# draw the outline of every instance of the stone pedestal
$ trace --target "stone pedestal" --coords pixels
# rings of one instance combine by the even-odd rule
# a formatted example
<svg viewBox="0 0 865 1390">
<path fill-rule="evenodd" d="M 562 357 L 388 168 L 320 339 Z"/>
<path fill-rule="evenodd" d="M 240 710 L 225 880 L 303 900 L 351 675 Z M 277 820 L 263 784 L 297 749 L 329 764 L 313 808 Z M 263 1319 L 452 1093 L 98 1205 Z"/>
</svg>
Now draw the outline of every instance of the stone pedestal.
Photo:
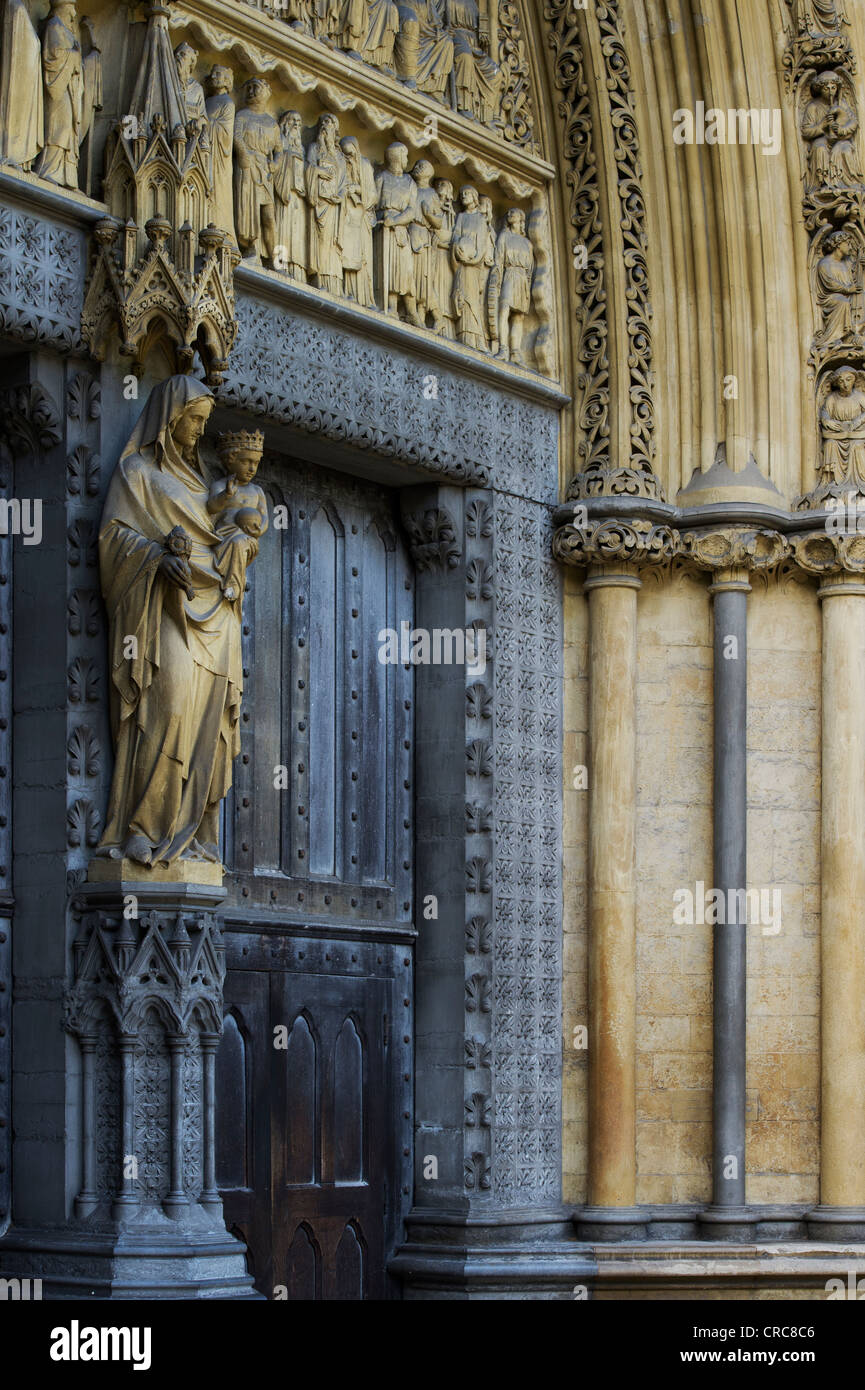
<svg viewBox="0 0 865 1390">
<path fill-rule="evenodd" d="M 214 881 L 219 866 L 186 865 L 172 882 L 170 872 L 152 876 L 142 869 L 109 862 L 96 860 L 92 874 L 79 888 L 71 906 L 74 927 L 73 982 L 65 997 L 65 1027 L 80 1052 L 80 1130 L 70 1152 L 78 1154 L 80 1181 L 69 1220 L 58 1228 L 14 1227 L 0 1247 L 0 1266 L 4 1273 L 42 1278 L 45 1297 L 158 1298 L 255 1297 L 242 1244 L 226 1232 L 215 1182 L 214 1060 L 222 1025 L 224 947 L 217 913 L 225 891 L 215 882 L 189 882 L 194 867 Z"/>
</svg>

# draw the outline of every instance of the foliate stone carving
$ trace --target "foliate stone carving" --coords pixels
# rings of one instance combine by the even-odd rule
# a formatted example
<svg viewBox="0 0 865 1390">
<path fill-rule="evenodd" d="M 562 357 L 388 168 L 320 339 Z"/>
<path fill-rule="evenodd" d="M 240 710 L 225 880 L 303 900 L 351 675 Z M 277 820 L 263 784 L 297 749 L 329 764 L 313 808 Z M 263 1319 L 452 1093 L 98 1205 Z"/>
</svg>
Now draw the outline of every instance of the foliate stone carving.
<svg viewBox="0 0 865 1390">
<path fill-rule="evenodd" d="M 467 1099 L 465 1103 L 465 1123 L 468 1128 L 488 1128 L 490 1124 L 491 1102 L 489 1097 L 479 1092 L 473 1092 Z"/>
<path fill-rule="evenodd" d="M 465 1184 L 467 1189 L 471 1191 L 488 1191 L 491 1187 L 491 1170 L 489 1158 L 482 1153 L 473 1153 L 465 1161 Z"/>
<path fill-rule="evenodd" d="M 104 360 L 113 326 L 119 327 L 122 352 L 139 372 L 150 347 L 159 336 L 167 345 L 179 370 L 188 372 L 198 351 L 210 382 L 219 382 L 237 333 L 234 311 L 233 268 L 238 258 L 230 231 L 214 225 L 214 215 L 225 221 L 225 208 L 216 209 L 209 124 L 203 90 L 191 76 L 195 53 L 188 45 L 181 46 L 180 70 L 171 48 L 167 25 L 168 6 L 160 0 L 149 4 L 144 54 L 131 101 L 131 112 L 115 123 L 106 146 L 104 197 L 112 215 L 98 223 L 94 231 L 95 248 L 82 316 L 82 334 L 96 360 Z M 225 168 L 217 166 L 224 197 Z"/>
<path fill-rule="evenodd" d="M 562 96 L 559 110 L 564 120 L 564 154 L 570 167 L 568 203 L 569 219 L 574 230 L 573 250 L 579 330 L 576 345 L 578 401 L 577 405 L 579 476 L 601 477 L 610 467 L 609 421 L 610 393 L 606 283 L 598 177 L 598 164 L 582 47 L 577 26 L 577 12 L 569 0 L 546 0 L 544 11 L 548 24 L 549 41 L 554 52 L 554 81 Z M 617 491 L 614 478 L 610 490 Z"/>
<path fill-rule="evenodd" d="M 578 446 L 581 468 L 567 491 L 570 498 L 623 492 L 661 500 L 662 492 L 653 471 L 655 436 L 652 313 L 648 282 L 646 217 L 633 90 L 619 0 L 595 0 L 594 11 L 600 33 L 610 105 L 619 198 L 627 313 L 630 416 L 630 456 L 628 462 L 611 469 L 609 455 L 610 411 L 607 313 L 600 203 L 587 88 L 576 11 L 567 0 L 546 0 L 545 12 L 552 25 L 550 39 L 555 52 L 556 83 L 566 94 L 560 108 L 565 117 L 565 151 L 573 170 L 570 216 L 577 233 L 574 244 L 580 324 L 577 356 L 583 368 L 579 382 L 583 392 L 578 418 L 583 435 Z"/>
<path fill-rule="evenodd" d="M 98 380 L 86 373 L 77 372 L 72 375 L 68 385 L 66 394 L 68 415 L 74 420 L 82 423 L 95 421 L 101 417 L 101 388 Z"/>
<path fill-rule="evenodd" d="M 205 482 L 197 446 L 213 405 L 210 390 L 189 377 L 175 376 L 154 388 L 118 463 L 106 498 L 99 540 L 101 582 L 109 617 L 109 667 L 113 685 L 112 718 L 116 755 L 105 833 L 98 853 L 112 859 L 128 858 L 143 866 L 173 863 L 181 857 L 218 865 L 218 818 L 221 801 L 231 785 L 233 760 L 239 750 L 239 722 L 243 683 L 240 646 L 241 598 L 246 567 L 258 552 L 258 536 L 264 528 L 260 490 L 252 481 L 262 445 L 261 435 L 229 438 L 224 454 L 234 485 L 223 482 L 217 501 Z M 179 753 L 152 763 L 153 743 Z"/>
<path fill-rule="evenodd" d="M 486 501 L 475 498 L 468 502 L 466 508 L 465 521 L 466 535 L 473 539 L 478 538 L 488 539 L 492 534 L 493 526 L 492 510 Z"/>
<path fill-rule="evenodd" d="M 616 561 L 643 564 L 661 564 L 673 558 L 679 547 L 680 539 L 677 532 L 670 527 L 643 519 L 626 520 L 610 518 L 598 521 L 589 521 L 587 525 L 565 525 L 556 531 L 553 543 L 553 552 L 556 558 L 567 563 L 585 565 Z"/>
<path fill-rule="evenodd" d="M 77 637 L 83 634 L 90 637 L 94 636 L 100 631 L 101 611 L 99 597 L 95 591 L 74 589 L 70 593 L 67 604 L 67 629 L 70 636 Z"/>
<path fill-rule="evenodd" d="M 465 1039 L 465 1056 L 467 1069 L 473 1070 L 481 1068 L 491 1068 L 491 1048 L 489 1043 L 480 1037 L 472 1036 Z"/>
<path fill-rule="evenodd" d="M 67 768 L 70 777 L 76 778 L 80 777 L 91 778 L 98 774 L 100 765 L 100 747 L 98 739 L 91 729 L 85 725 L 75 725 L 67 741 Z"/>
<path fill-rule="evenodd" d="M 730 568 L 742 568 L 752 571 L 768 571 L 780 564 L 789 553 L 788 542 L 779 532 L 767 529 L 727 528 L 685 532 L 680 537 L 680 553 L 701 568 L 714 571 Z"/>
<path fill-rule="evenodd" d="M 45 343 L 65 352 L 81 349 L 80 321 L 86 263 L 84 234 L 80 230 L 63 226 L 10 205 L 0 207 L 0 328 L 11 338 L 27 343 Z"/>
<path fill-rule="evenodd" d="M 790 548 L 794 559 L 799 568 L 809 574 L 818 576 L 843 572 L 858 575 L 865 574 L 865 535 L 855 532 L 848 534 L 830 533 L 825 530 L 819 532 L 790 538 Z"/>
<path fill-rule="evenodd" d="M 472 739 L 466 747 L 466 771 L 469 776 L 478 777 L 490 777 L 493 773 L 493 749 L 490 743 L 481 739 Z"/>
<path fill-rule="evenodd" d="M 466 928 L 466 950 L 468 954 L 489 954 L 492 949 L 492 928 L 488 919 L 480 916 L 473 916 L 469 921 Z"/>
<path fill-rule="evenodd" d="M 491 878 L 491 866 L 489 861 L 479 856 L 473 856 L 466 862 L 466 892 L 472 894 L 487 894 L 491 892 L 492 883 Z"/>
<path fill-rule="evenodd" d="M 67 701 L 74 705 L 96 703 L 100 698 L 100 679 L 95 663 L 88 658 L 76 657 L 70 664 L 67 671 Z"/>
<path fill-rule="evenodd" d="M 466 981 L 466 1011 L 470 1013 L 489 1013 L 491 1009 L 491 988 L 488 974 L 475 972 Z"/>
<path fill-rule="evenodd" d="M 81 495 L 96 496 L 99 490 L 100 472 L 100 459 L 84 444 L 77 446 L 70 455 L 67 462 L 67 488 L 70 494 L 77 496 Z"/>
<path fill-rule="evenodd" d="M 93 848 L 98 844 L 99 836 L 100 817 L 98 811 L 89 800 L 78 797 L 67 810 L 67 842 L 70 848 Z"/>
<path fill-rule="evenodd" d="M 467 718 L 473 720 L 481 719 L 486 720 L 490 719 L 492 715 L 492 696 L 484 683 L 476 682 L 467 687 L 466 695 L 467 711 L 466 709 Z"/>
<path fill-rule="evenodd" d="M 412 513 L 404 511 L 401 517 L 409 538 L 409 548 L 417 570 L 423 572 L 439 568 L 443 570 L 457 568 L 461 555 L 461 550 L 456 540 L 456 532 L 454 520 L 446 510 L 439 508 L 428 508 L 422 512 Z"/>
<path fill-rule="evenodd" d="M 31 454 L 36 454 L 56 447 L 62 439 L 62 428 L 59 412 L 49 393 L 38 382 L 0 390 L 0 426 L 13 449 Z"/>
</svg>

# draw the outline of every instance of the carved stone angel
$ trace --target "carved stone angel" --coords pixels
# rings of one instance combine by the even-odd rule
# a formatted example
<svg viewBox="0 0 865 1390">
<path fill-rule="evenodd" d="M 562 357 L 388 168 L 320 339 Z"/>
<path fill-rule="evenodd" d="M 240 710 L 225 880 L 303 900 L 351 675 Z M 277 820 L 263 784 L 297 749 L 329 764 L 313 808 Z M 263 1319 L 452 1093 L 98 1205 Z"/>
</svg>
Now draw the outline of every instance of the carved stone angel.
<svg viewBox="0 0 865 1390">
<path fill-rule="evenodd" d="M 841 79 L 835 71 L 819 73 L 811 80 L 811 98 L 801 116 L 801 134 L 809 146 L 806 182 L 812 190 L 834 184 L 849 186 L 859 183 L 862 177 L 856 146 L 856 137 L 859 126 L 858 116 L 852 101 L 845 93 Z"/>
<path fill-rule="evenodd" d="M 829 380 L 830 389 L 819 412 L 823 441 L 822 481 L 840 483 L 853 482 L 865 491 L 865 392 L 862 375 L 853 366 L 843 366 L 832 374 Z"/>
<path fill-rule="evenodd" d="M 823 254 L 818 261 L 814 271 L 817 297 L 823 316 L 823 325 L 818 336 L 822 344 L 845 341 L 858 336 L 861 298 L 858 261 L 851 234 L 846 229 L 830 233 L 823 243 Z"/>
</svg>

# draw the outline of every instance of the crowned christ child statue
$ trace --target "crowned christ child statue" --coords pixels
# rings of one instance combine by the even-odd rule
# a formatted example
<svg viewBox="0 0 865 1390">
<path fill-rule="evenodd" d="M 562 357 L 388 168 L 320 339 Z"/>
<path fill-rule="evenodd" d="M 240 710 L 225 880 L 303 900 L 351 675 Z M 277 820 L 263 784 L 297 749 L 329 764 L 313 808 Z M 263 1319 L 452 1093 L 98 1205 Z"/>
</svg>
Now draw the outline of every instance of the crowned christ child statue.
<svg viewBox="0 0 865 1390">
<path fill-rule="evenodd" d="M 230 603 L 240 599 L 244 591 L 246 569 L 252 558 L 249 547 L 236 545 L 239 533 L 257 542 L 267 529 L 268 523 L 266 498 L 262 488 L 253 482 L 262 454 L 264 440 L 261 432 L 238 431 L 220 435 L 216 448 L 226 475 L 212 482 L 206 506 L 221 542 L 216 548 L 215 563 L 222 577 L 222 592 Z"/>
</svg>

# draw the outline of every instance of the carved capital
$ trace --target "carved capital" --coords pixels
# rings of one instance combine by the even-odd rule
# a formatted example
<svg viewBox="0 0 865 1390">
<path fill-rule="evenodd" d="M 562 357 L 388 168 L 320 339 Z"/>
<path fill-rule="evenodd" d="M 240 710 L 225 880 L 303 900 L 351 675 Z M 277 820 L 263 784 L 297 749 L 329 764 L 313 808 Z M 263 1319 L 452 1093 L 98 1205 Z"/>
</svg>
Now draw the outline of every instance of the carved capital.
<svg viewBox="0 0 865 1390">
<path fill-rule="evenodd" d="M 584 526 L 568 525 L 557 529 L 553 542 L 553 554 L 560 560 L 566 563 L 580 566 L 622 562 L 639 566 L 661 564 L 674 558 L 680 549 L 681 540 L 678 532 L 666 525 L 659 525 L 644 519 L 626 520 L 611 518 L 590 522 Z"/>
<path fill-rule="evenodd" d="M 691 560 L 697 567 L 715 572 L 724 572 L 730 570 L 769 571 L 789 555 L 789 544 L 783 535 L 773 530 L 730 527 L 682 533 L 680 554 Z"/>
<path fill-rule="evenodd" d="M 835 534 L 825 530 L 791 538 L 790 545 L 792 556 L 798 566 L 808 574 L 819 576 L 843 573 L 858 575 L 865 574 L 865 534 L 855 532 L 851 534 Z"/>
</svg>

